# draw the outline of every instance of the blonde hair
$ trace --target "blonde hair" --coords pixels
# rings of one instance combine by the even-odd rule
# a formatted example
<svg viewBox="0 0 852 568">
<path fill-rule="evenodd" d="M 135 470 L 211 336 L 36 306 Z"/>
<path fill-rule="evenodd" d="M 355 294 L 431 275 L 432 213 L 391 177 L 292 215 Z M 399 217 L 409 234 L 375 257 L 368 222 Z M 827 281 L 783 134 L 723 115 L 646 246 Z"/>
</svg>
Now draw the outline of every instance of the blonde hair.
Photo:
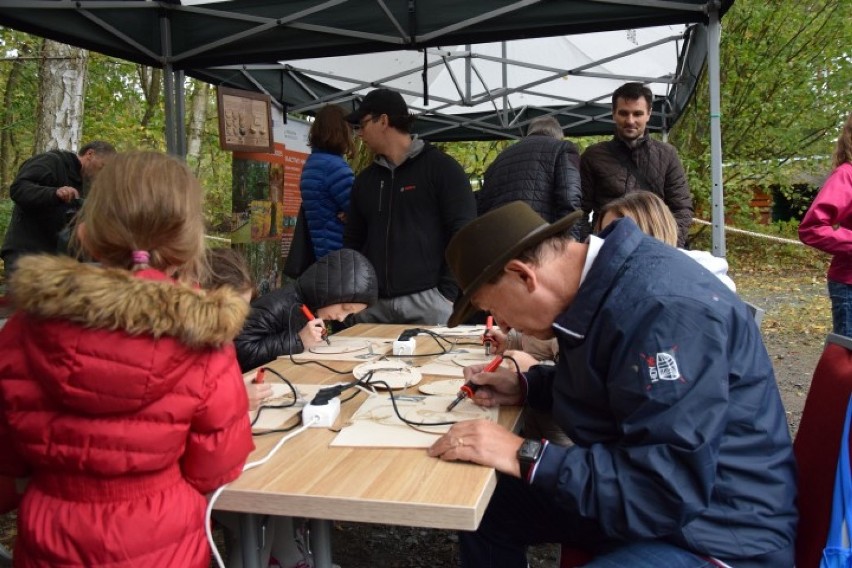
<svg viewBox="0 0 852 568">
<path fill-rule="evenodd" d="M 619 218 L 628 217 L 634 220 L 639 228 L 645 233 L 672 246 L 677 246 L 677 225 L 673 215 L 661 198 L 655 194 L 647 191 L 635 191 L 627 194 L 604 205 L 601 209 L 595 223 L 596 233 L 602 229 L 601 223 L 607 212 Z"/>
<path fill-rule="evenodd" d="M 146 151 L 119 153 L 103 167 L 96 178 L 78 216 L 77 224 L 84 223 L 82 236 L 73 231 L 85 251 L 97 260 L 107 265 L 135 270 L 147 266 L 160 270 L 183 281 L 196 283 L 204 280 L 208 271 L 205 255 L 201 186 L 186 165 L 175 158 L 161 153 Z M 146 251 L 150 257 L 146 264 L 132 258 L 133 251 Z"/>
<path fill-rule="evenodd" d="M 847 118 L 837 140 L 836 147 L 833 157 L 833 167 L 836 168 L 848 162 L 852 164 L 852 113 Z"/>
</svg>

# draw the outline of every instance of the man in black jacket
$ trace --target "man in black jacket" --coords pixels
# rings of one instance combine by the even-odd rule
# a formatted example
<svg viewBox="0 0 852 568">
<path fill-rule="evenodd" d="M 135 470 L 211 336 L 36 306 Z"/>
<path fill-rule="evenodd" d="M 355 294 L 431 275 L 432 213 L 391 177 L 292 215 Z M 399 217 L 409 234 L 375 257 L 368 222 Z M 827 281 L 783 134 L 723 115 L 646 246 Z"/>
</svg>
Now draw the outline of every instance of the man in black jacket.
<svg viewBox="0 0 852 568">
<path fill-rule="evenodd" d="M 370 260 L 377 272 L 379 285 L 379 302 L 354 316 L 355 322 L 406 323 L 444 326 L 452 310 L 452 305 L 458 293 L 458 287 L 444 260 L 444 248 L 457 230 L 475 217 L 475 202 L 467 175 L 457 162 L 433 146 L 409 134 L 413 119 L 401 94 L 388 89 L 379 89 L 369 92 L 356 111 L 346 117 L 365 144 L 377 155 L 375 161 L 357 176 L 352 188 L 349 212 L 344 232 L 344 247 L 360 251 Z"/>
<path fill-rule="evenodd" d="M 32 157 L 24 162 L 10 188 L 10 196 L 14 203 L 11 221 L 7 231 L 0 255 L 3 259 L 7 278 L 13 271 L 18 258 L 26 254 L 58 252 L 58 236 L 78 208 L 84 184 L 92 179 L 102 168 L 107 160 L 115 154 L 115 148 L 107 142 L 93 141 L 83 146 L 77 153 L 59 150 L 52 150 Z"/>
<path fill-rule="evenodd" d="M 507 203 L 520 200 L 529 204 L 542 218 L 551 223 L 582 207 L 582 199 L 579 170 L 579 154 L 577 148 L 572 142 L 563 140 L 563 132 L 558 121 L 550 115 L 534 118 L 530 123 L 526 137 L 502 151 L 484 173 L 484 186 L 478 193 L 478 216 Z"/>
<path fill-rule="evenodd" d="M 580 168 L 584 212 L 594 214 L 594 224 L 598 223 L 598 214 L 603 205 L 630 192 L 643 190 L 655 193 L 664 201 L 676 219 L 678 227 L 678 247 L 685 247 L 693 215 L 693 202 L 684 170 L 675 148 L 669 144 L 652 139 L 645 130 L 651 115 L 653 95 L 650 89 L 640 83 L 626 83 L 614 91 L 612 98 L 612 115 L 615 126 L 615 135 L 612 140 L 595 144 L 586 149 L 581 157 Z"/>
</svg>

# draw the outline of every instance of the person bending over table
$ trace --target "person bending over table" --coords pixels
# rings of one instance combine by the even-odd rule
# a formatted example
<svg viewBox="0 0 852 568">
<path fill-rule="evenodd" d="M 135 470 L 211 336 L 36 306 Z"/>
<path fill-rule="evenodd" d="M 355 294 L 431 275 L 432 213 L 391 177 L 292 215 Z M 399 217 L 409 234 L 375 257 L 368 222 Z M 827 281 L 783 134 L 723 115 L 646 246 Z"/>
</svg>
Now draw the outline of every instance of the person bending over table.
<svg viewBox="0 0 852 568">
<path fill-rule="evenodd" d="M 459 325 L 475 308 L 491 312 L 497 323 L 541 339 L 557 337 L 560 356 L 555 366 L 535 366 L 525 376 L 506 369 L 484 374 L 480 365 L 465 369 L 466 378 L 481 386 L 472 400 L 484 406 L 525 403 L 548 410 L 574 442 L 572 447 L 520 437 L 497 424 L 483 420 L 457 423 L 428 450 L 440 459 L 469 461 L 496 468 L 502 474 L 478 531 L 460 534 L 461 566 L 526 567 L 525 547 L 532 543 L 557 542 L 586 549 L 596 557 L 587 567 L 718 566 L 717 559 L 738 568 L 792 567 L 797 517 L 795 467 L 790 436 L 772 367 L 758 329 L 745 304 L 718 279 L 682 253 L 641 232 L 631 218 L 619 219 L 585 244 L 572 240 L 568 231 L 580 216 L 575 214 L 549 225 L 525 204 L 516 202 L 492 211 L 463 227 L 447 246 L 446 258 L 462 289 L 448 325 Z"/>
<path fill-rule="evenodd" d="M 341 249 L 329 253 L 312 265 L 294 282 L 261 296 L 252 302 L 250 312 L 242 331 L 235 340 L 238 359 L 241 368 L 244 372 L 269 362 L 282 355 L 301 353 L 306 349 L 322 343 L 326 337 L 323 320 L 343 321 L 348 315 L 359 312 L 378 301 L 378 283 L 374 268 L 366 257 L 353 249 Z M 304 305 L 315 318 L 308 318 L 300 308 Z"/>
</svg>

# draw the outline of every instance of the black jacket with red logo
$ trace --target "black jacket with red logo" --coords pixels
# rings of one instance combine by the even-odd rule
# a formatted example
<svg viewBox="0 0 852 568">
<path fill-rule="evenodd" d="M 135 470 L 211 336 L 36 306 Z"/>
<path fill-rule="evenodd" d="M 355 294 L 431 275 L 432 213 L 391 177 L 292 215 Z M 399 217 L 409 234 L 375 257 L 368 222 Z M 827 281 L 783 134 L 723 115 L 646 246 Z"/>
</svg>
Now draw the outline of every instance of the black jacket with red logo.
<svg viewBox="0 0 852 568">
<path fill-rule="evenodd" d="M 414 139 L 407 158 L 395 168 L 381 156 L 355 178 L 350 199 L 350 208 L 344 233 L 344 246 L 360 251 L 371 261 L 378 275 L 380 297 L 397 297 L 437 287 L 446 298 L 453 301 L 458 293 L 458 287 L 444 260 L 444 249 L 454 233 L 476 216 L 475 202 L 467 175 L 455 160 L 430 144 Z"/>
</svg>

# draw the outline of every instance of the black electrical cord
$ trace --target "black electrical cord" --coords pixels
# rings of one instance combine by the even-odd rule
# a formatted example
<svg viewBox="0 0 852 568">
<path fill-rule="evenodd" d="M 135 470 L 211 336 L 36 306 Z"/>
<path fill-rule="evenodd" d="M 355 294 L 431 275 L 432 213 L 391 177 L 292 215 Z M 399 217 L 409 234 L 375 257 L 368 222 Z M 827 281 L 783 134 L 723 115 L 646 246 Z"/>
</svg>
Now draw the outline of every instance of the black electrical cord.
<svg viewBox="0 0 852 568">
<path fill-rule="evenodd" d="M 264 410 L 273 409 L 279 409 L 290 408 L 296 405 L 298 397 L 298 393 L 292 383 L 281 374 L 272 368 L 264 366 L 258 369 L 273 374 L 288 386 L 293 397 L 293 401 L 289 404 L 273 405 L 261 405 L 257 408 L 255 417 L 250 424 L 252 428 L 255 426 Z M 275 432 L 285 432 L 293 429 L 292 427 L 281 430 L 277 430 L 265 431 L 261 433 L 253 433 L 253 435 L 263 435 Z"/>
</svg>

